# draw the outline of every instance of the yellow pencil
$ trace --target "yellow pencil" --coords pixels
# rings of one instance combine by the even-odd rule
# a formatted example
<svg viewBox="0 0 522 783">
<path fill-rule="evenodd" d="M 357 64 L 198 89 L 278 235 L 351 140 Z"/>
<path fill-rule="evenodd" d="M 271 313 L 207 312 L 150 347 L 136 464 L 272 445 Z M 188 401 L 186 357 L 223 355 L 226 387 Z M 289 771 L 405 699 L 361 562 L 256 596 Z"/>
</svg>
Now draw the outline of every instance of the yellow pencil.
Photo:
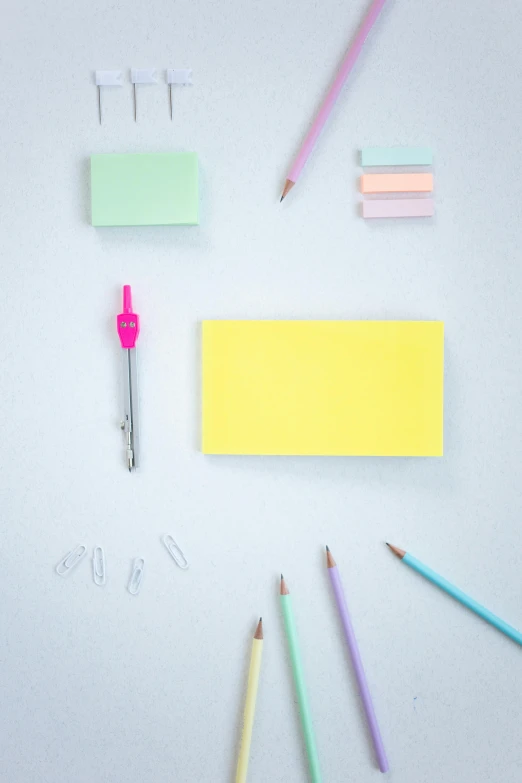
<svg viewBox="0 0 522 783">
<path fill-rule="evenodd" d="M 261 663 L 263 644 L 263 635 L 262 618 L 260 618 L 254 637 L 253 641 L 245 705 L 244 712 L 242 736 L 236 775 L 236 783 L 246 783 L 255 710 L 256 699 L 257 695 Z"/>
</svg>

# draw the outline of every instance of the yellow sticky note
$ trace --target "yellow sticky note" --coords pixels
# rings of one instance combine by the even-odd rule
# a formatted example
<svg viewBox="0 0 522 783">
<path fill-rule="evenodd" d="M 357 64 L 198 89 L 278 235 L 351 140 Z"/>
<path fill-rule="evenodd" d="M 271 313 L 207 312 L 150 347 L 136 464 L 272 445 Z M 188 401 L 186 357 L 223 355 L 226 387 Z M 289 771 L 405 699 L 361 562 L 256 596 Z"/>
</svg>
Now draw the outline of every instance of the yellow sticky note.
<svg viewBox="0 0 522 783">
<path fill-rule="evenodd" d="M 279 455 L 441 456 L 443 452 L 443 323 L 434 321 L 204 321 L 203 326 L 203 453 L 211 454 Z"/>
</svg>

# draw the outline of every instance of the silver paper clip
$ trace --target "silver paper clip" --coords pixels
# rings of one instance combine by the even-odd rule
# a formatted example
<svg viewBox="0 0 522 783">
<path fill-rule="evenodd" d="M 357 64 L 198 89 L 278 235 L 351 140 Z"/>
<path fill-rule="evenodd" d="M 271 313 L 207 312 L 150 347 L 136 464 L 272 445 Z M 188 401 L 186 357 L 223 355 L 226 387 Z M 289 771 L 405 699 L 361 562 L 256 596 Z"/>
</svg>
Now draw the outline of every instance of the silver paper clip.
<svg viewBox="0 0 522 783">
<path fill-rule="evenodd" d="M 163 537 L 162 540 L 167 550 L 174 560 L 179 567 L 183 569 L 187 569 L 189 565 L 188 561 L 186 557 L 180 547 L 174 539 L 172 535 L 168 534 Z"/>
<path fill-rule="evenodd" d="M 105 557 L 103 548 L 99 546 L 96 546 L 93 551 L 92 567 L 93 569 L 93 579 L 96 585 L 101 586 L 105 585 L 106 581 L 106 574 Z"/>
<path fill-rule="evenodd" d="M 133 595 L 137 595 L 140 591 L 143 580 L 144 566 L 144 558 L 136 558 L 133 563 L 131 575 L 128 585 L 128 591 Z"/>
<path fill-rule="evenodd" d="M 85 555 L 87 550 L 85 546 L 79 545 L 72 550 L 60 561 L 56 567 L 56 573 L 65 578 L 78 564 Z"/>
</svg>

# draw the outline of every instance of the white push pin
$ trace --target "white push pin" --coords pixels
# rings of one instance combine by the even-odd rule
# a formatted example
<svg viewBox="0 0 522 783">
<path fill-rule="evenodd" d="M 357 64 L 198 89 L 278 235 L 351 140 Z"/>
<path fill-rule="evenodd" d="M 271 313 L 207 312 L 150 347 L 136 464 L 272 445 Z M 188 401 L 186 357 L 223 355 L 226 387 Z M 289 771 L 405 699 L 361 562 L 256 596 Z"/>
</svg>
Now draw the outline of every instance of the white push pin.
<svg viewBox="0 0 522 783">
<path fill-rule="evenodd" d="M 95 73 L 95 79 L 98 91 L 98 98 L 99 118 L 100 126 L 102 123 L 101 89 L 101 86 L 123 86 L 123 76 L 122 71 L 116 70 L 97 70 Z"/>
<path fill-rule="evenodd" d="M 192 69 L 167 69 L 167 82 L 169 86 L 169 97 L 171 121 L 173 118 L 172 86 L 174 84 L 185 86 L 193 84 L 192 77 Z"/>
<path fill-rule="evenodd" d="M 137 122 L 137 111 L 136 88 L 136 84 L 157 84 L 156 69 L 141 69 L 131 68 L 131 80 L 133 84 L 134 98 L 134 118 Z"/>
</svg>

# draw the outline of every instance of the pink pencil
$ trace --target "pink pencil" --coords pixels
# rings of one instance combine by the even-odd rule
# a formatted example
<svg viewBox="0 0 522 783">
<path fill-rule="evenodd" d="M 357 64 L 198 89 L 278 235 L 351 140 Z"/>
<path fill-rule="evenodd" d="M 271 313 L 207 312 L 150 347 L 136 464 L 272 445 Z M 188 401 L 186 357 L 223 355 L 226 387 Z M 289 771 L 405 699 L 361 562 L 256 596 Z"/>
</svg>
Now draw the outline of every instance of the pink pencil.
<svg viewBox="0 0 522 783">
<path fill-rule="evenodd" d="M 366 16 L 351 46 L 346 53 L 336 77 L 324 100 L 318 113 L 296 157 L 292 167 L 287 177 L 280 201 L 282 201 L 295 184 L 328 118 L 339 95 L 362 49 L 364 43 L 370 31 L 377 19 L 384 5 L 387 0 L 373 0 Z"/>
</svg>

